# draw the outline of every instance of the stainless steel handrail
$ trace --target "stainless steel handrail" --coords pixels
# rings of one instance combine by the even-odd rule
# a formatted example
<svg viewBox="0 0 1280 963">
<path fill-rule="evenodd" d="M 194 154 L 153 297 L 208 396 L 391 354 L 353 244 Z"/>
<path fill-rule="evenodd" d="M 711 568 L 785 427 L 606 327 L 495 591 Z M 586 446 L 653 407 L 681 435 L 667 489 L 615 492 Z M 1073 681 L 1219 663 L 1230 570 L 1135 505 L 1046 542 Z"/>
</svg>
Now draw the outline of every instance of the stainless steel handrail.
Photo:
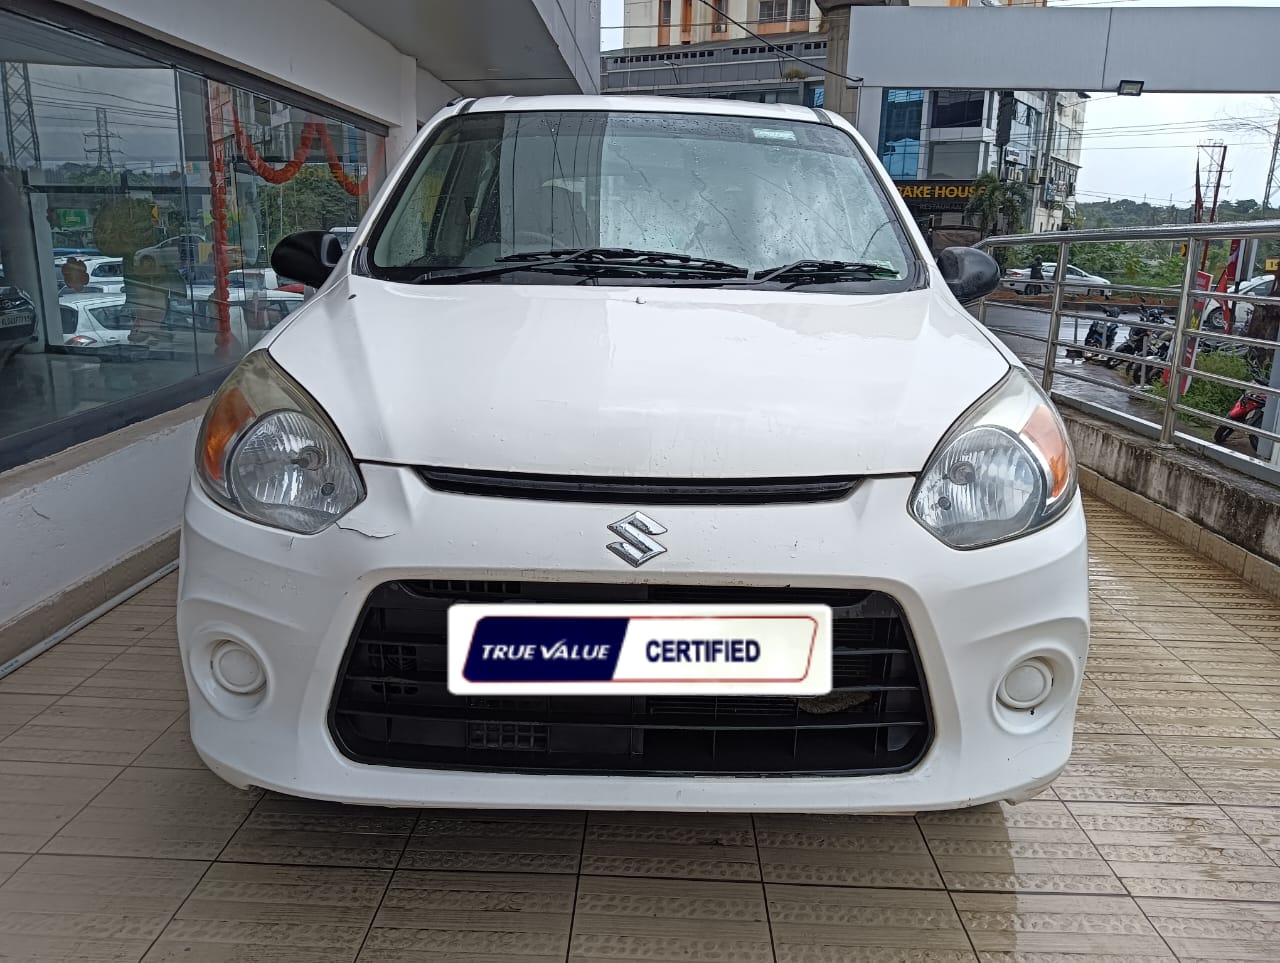
<svg viewBox="0 0 1280 963">
<path fill-rule="evenodd" d="M 1257 351 L 1276 353 L 1280 348 L 1276 341 L 1192 326 L 1195 305 L 1216 302 L 1238 312 L 1241 305 L 1280 304 L 1280 296 L 1243 294 L 1196 288 L 1198 268 L 1205 245 L 1214 240 L 1280 237 L 1280 220 L 1084 230 L 990 237 L 975 245 L 982 250 L 1050 244 L 1057 249 L 1057 265 L 1067 266 L 1073 244 L 1174 240 L 1185 243 L 1184 267 L 1178 288 L 1097 282 L 1065 277 L 1065 271 L 1056 271 L 1052 277 L 1034 281 L 1020 276 L 1014 282 L 1039 284 L 1051 296 L 1048 303 L 1049 323 L 1047 338 L 1014 330 L 993 328 L 1011 336 L 1045 344 L 1042 378 L 1046 390 L 1052 390 L 1056 374 L 1135 396 L 1151 398 L 1142 391 L 1070 370 L 1058 370 L 1058 350 L 1065 345 L 1088 351 L 1090 355 L 1119 359 L 1163 372 L 1167 386 L 1159 419 L 1147 422 L 1157 428 L 1160 444 L 1170 445 L 1183 434 L 1176 426 L 1179 413 L 1200 417 L 1211 424 L 1233 426 L 1280 443 L 1280 433 L 1246 426 L 1183 404 L 1180 387 L 1188 377 L 1262 394 L 1269 400 L 1280 397 L 1280 387 L 1243 381 L 1187 366 L 1186 352 L 1191 341 L 1238 345 Z M 1100 320 L 1107 316 L 1095 308 L 1090 311 L 1084 292 L 1102 290 L 1105 295 L 1123 292 L 1176 301 L 1177 309 L 1173 324 L 1166 359 L 1140 358 L 1101 348 L 1086 348 L 1079 340 L 1079 319 Z M 1062 336 L 1064 306 L 1077 322 L 1076 341 L 1066 341 Z M 978 318 L 985 323 L 988 302 L 985 298 L 978 307 Z M 1014 300 L 1009 307 L 1026 309 L 1032 306 Z M 1128 419 L 1132 416 L 1117 409 L 1108 409 Z M 1083 311 L 1075 308 L 1082 300 L 1087 304 Z"/>
</svg>

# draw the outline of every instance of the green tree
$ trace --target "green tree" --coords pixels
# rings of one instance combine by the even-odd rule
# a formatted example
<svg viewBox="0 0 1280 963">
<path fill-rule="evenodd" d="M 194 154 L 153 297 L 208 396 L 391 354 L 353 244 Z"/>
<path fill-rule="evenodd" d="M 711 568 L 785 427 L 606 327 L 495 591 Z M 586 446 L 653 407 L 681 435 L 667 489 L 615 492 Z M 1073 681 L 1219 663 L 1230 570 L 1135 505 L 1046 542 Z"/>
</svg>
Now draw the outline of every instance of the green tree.
<svg viewBox="0 0 1280 963">
<path fill-rule="evenodd" d="M 348 193 L 334 178 L 326 164 L 310 164 L 302 167 L 294 178 L 281 185 L 268 185 L 258 190 L 260 220 L 269 252 L 285 235 L 302 230 L 323 230 L 333 227 L 357 224 L 361 215 L 361 199 Z"/>
<path fill-rule="evenodd" d="M 964 212 L 966 217 L 975 221 L 985 237 L 994 234 L 1012 234 L 1022 231 L 1023 215 L 1028 200 L 1025 188 L 1021 184 L 1001 181 L 995 173 L 987 172 L 977 178 L 973 195 Z"/>
</svg>

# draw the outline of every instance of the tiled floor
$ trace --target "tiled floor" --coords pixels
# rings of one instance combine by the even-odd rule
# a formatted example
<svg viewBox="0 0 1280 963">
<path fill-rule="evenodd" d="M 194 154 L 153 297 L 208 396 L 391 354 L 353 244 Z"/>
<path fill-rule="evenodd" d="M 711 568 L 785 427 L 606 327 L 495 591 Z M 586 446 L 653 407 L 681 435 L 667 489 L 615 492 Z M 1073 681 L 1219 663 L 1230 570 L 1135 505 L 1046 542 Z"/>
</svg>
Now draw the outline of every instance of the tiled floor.
<svg viewBox="0 0 1280 963">
<path fill-rule="evenodd" d="M 1095 636 L 1072 764 L 1050 790 L 1029 803 L 909 817 L 741 816 L 363 810 L 237 791 L 207 773 L 189 748 L 172 616 L 173 578 L 158 584 L 0 683 L 0 960 L 269 963 L 618 960 L 819 961 L 906 960 L 1280 960 L 1280 606 L 1137 522 L 1097 502 L 1090 504 Z"/>
</svg>

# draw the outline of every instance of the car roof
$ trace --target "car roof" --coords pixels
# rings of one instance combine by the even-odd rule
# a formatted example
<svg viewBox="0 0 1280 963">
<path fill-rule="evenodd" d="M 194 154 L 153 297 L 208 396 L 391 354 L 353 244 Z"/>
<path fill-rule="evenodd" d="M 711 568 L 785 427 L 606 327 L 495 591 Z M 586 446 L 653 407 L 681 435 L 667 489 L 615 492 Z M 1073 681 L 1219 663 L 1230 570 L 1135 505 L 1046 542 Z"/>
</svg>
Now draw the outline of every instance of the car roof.
<svg viewBox="0 0 1280 963">
<path fill-rule="evenodd" d="M 669 97 L 642 95 L 545 95 L 541 96 L 501 96 L 480 98 L 471 105 L 470 112 L 535 111 L 615 111 L 713 115 L 780 119 L 805 122 L 820 122 L 824 119 L 811 108 L 785 104 L 766 104 L 728 99 Z"/>
</svg>

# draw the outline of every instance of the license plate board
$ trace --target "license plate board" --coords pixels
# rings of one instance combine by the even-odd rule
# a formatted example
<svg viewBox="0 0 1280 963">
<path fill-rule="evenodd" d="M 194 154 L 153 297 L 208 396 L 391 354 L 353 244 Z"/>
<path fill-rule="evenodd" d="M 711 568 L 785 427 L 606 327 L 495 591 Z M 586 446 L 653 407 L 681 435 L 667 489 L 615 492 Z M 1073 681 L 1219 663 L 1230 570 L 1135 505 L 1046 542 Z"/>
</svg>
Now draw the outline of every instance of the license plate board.
<svg viewBox="0 0 1280 963">
<path fill-rule="evenodd" d="M 12 312 L 14 313 L 0 314 L 0 328 L 24 326 L 31 325 L 35 317 L 29 312 Z"/>
<path fill-rule="evenodd" d="M 819 695 L 829 693 L 832 683 L 831 609 L 823 605 L 651 605 L 595 604 L 569 605 L 537 603 L 489 605 L 456 603 L 448 612 L 448 688 L 457 695 Z"/>
</svg>

